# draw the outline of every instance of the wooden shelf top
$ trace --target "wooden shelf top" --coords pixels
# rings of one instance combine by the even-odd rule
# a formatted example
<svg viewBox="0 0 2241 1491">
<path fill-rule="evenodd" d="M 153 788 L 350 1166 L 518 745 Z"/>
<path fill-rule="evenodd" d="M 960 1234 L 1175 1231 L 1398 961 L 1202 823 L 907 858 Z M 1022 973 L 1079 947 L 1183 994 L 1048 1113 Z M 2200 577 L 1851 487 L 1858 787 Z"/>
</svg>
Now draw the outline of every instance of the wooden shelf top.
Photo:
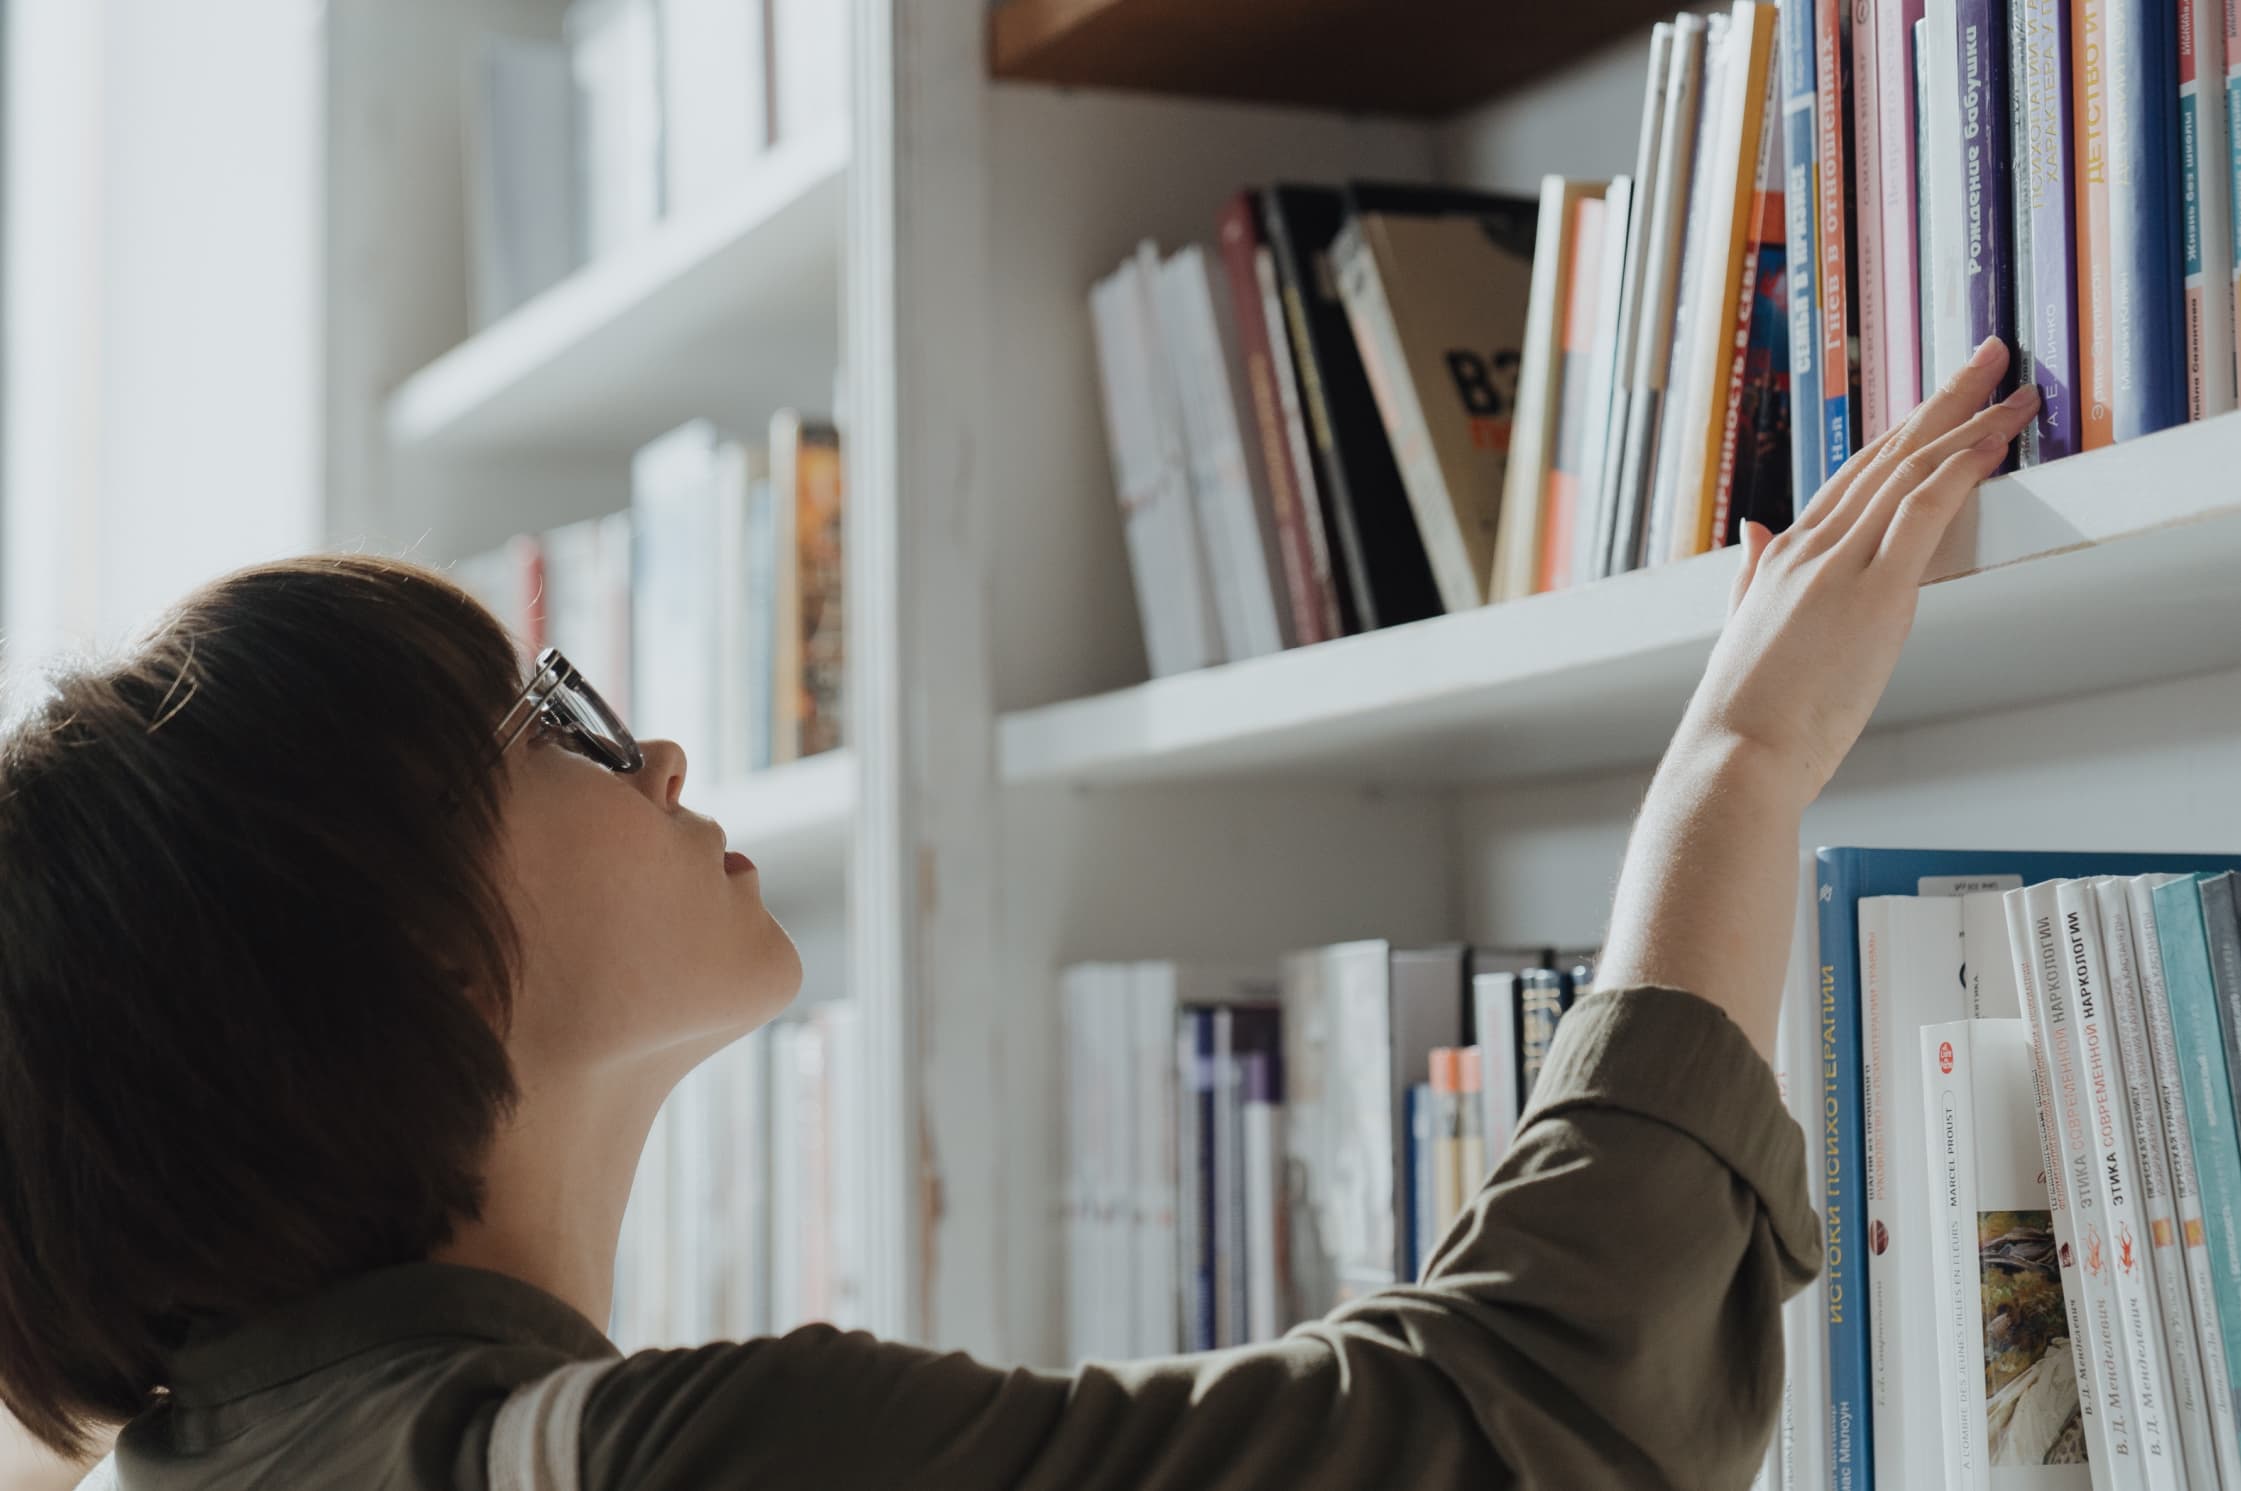
<svg viewBox="0 0 2241 1491">
<path fill-rule="evenodd" d="M 1427 117 L 1445 116 L 1496 96 L 1633 29 L 1671 15 L 1674 0 L 1567 0 L 1563 3 L 1521 5 L 1491 0 L 1060 0 L 1006 0 L 990 14 L 990 66 L 998 79 Z"/>
<path fill-rule="evenodd" d="M 1397 787 L 1518 781 L 1648 765 L 1662 752 L 1721 629 L 1738 550 L 1729 550 L 1593 584 L 1006 715 L 999 740 L 1003 781 L 1094 785 L 1279 777 Z M 1970 501 L 1933 563 L 1913 637 L 1875 720 L 1877 728 L 1968 715 L 2241 665 L 2241 499 L 2230 474 L 2241 465 L 2241 414 L 2231 414 L 1996 480 Z"/>
</svg>

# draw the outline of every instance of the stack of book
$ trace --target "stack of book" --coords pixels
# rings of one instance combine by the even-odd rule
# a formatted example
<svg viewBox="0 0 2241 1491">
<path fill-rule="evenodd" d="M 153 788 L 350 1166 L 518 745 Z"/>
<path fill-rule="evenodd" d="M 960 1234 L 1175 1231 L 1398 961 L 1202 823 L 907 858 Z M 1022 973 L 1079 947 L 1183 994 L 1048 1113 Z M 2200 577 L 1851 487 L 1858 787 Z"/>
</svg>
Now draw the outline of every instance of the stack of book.
<svg viewBox="0 0 2241 1491">
<path fill-rule="evenodd" d="M 1791 1398 L 1762 1483 L 1775 1486 L 1983 1486 L 1992 1478 L 2045 1486 L 2212 1487 L 2241 1485 L 2233 1395 L 2241 1377 L 2241 1160 L 2229 1070 L 2241 1054 L 2241 926 L 2230 859 L 2166 856 L 1824 849 L 1801 894 L 1799 941 L 1777 1054 L 1789 1101 L 1811 1138 L 1810 1184 L 1824 1213 L 1827 1273 L 1785 1316 Z"/>
<path fill-rule="evenodd" d="M 470 95 L 469 201 L 477 324 L 487 324 L 589 261 L 594 261 L 666 218 L 695 213 L 733 192 L 768 146 L 829 127 L 846 116 L 849 7 L 826 0 L 575 0 L 567 9 L 563 40 L 492 35 L 483 42 Z"/>
<path fill-rule="evenodd" d="M 511 629 L 527 655 L 555 645 L 646 735 L 677 739 L 721 780 L 833 749 L 842 743 L 845 688 L 843 469 L 839 439 L 832 427 L 788 411 L 773 418 L 767 447 L 750 446 L 706 421 L 692 421 L 648 444 L 634 458 L 631 511 L 514 539 L 498 550 L 460 562 L 455 576 Z"/>
<path fill-rule="evenodd" d="M 751 1339 L 815 1321 L 861 1324 L 862 1233 L 851 1215 L 854 1193 L 845 1181 L 861 1164 L 861 1139 L 854 1126 L 863 1090 L 855 1009 L 848 1004 L 826 1004 L 758 1031 L 720 1052 L 686 1078 L 662 1108 L 643 1150 L 620 1237 L 609 1335 L 625 1350 Z"/>
<path fill-rule="evenodd" d="M 1400 949 L 1372 940 L 1294 954 L 1275 966 L 1195 966 L 1164 962 L 1076 965 L 1063 974 L 1068 1130 L 1064 1215 L 1069 1272 L 1067 1343 L 1074 1360 L 1154 1356 L 1265 1340 L 1366 1290 L 1414 1278 L 1509 1141 L 1562 1012 L 1593 970 L 1546 950 Z"/>
</svg>

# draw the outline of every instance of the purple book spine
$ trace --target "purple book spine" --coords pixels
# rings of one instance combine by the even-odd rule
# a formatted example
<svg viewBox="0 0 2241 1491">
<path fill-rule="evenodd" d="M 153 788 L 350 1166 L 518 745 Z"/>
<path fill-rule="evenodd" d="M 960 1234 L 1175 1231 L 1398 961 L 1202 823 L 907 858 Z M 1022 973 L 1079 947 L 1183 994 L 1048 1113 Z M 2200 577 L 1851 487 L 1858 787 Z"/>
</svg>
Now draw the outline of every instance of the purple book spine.
<svg viewBox="0 0 2241 1491">
<path fill-rule="evenodd" d="M 2019 253 L 2029 273 L 2025 309 L 2032 321 L 2027 338 L 2031 376 L 2043 398 L 2036 421 L 2036 459 L 2044 463 L 2080 450 L 2077 398 L 2078 357 L 2076 307 L 2077 271 L 2071 141 L 2072 106 L 2070 8 L 2065 0 L 2012 0 L 2013 54 L 2020 67 L 2011 77 L 2020 136 L 2012 186 L 2017 198 L 2016 221 L 2028 236 Z"/>
<path fill-rule="evenodd" d="M 1970 346 L 1997 336 L 2015 352 L 2015 278 L 2009 132 L 2010 113 L 2006 0 L 1959 0 L 1957 48 L 1961 110 L 1965 296 Z M 2003 394 L 2017 382 L 2019 369 L 2013 360 L 1999 390 Z"/>
</svg>

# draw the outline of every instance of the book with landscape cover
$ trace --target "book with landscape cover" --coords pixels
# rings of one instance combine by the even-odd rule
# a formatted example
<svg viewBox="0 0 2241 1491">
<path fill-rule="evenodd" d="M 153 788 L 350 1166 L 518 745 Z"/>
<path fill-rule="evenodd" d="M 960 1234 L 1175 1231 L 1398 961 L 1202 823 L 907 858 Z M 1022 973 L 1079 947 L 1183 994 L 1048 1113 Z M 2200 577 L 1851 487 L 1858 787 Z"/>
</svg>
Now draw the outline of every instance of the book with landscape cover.
<svg viewBox="0 0 2241 1491">
<path fill-rule="evenodd" d="M 773 759 L 782 762 L 812 756 L 837 748 L 843 741 L 845 698 L 845 650 L 842 450 L 837 429 L 788 409 L 772 417 L 770 467 L 781 536 Z"/>
</svg>

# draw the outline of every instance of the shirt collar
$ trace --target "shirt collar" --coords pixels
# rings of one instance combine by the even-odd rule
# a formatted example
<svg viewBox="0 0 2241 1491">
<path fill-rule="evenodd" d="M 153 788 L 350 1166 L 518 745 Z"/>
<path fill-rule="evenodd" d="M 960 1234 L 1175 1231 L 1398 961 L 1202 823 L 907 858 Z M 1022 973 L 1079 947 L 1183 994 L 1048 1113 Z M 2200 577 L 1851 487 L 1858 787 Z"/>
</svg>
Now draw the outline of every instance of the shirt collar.
<svg viewBox="0 0 2241 1491">
<path fill-rule="evenodd" d="M 225 1402 L 268 1388 L 381 1346 L 416 1339 L 443 1339 L 546 1347 L 576 1361 L 618 1356 L 617 1348 L 582 1314 L 554 1295 L 508 1275 L 461 1265 L 421 1262 L 373 1270 L 238 1326 L 194 1329 L 171 1359 L 170 1388 L 173 1399 L 185 1406 Z"/>
</svg>

